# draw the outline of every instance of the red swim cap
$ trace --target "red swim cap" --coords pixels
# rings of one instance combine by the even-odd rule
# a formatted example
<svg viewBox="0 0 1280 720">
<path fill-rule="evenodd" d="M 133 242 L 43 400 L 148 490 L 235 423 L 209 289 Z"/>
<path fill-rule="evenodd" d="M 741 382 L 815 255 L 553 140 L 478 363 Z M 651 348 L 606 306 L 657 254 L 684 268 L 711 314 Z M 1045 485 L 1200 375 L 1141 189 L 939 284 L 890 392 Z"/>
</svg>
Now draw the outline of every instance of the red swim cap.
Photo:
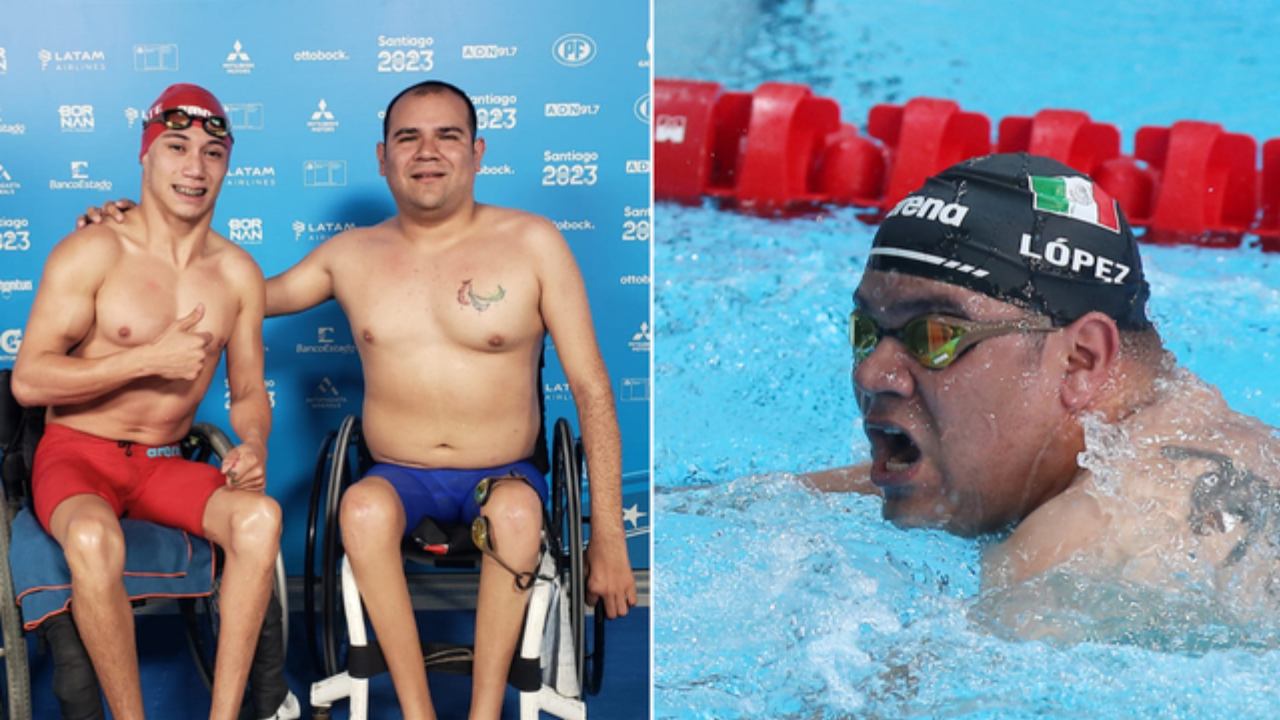
<svg viewBox="0 0 1280 720">
<path fill-rule="evenodd" d="M 233 139 L 230 133 L 226 110 L 214 95 L 200 86 L 186 83 L 177 83 L 166 88 L 143 115 L 143 135 L 139 156 L 140 160 L 154 140 L 168 129 L 163 123 L 150 121 L 160 118 L 166 111 L 180 109 L 196 120 L 212 116 L 220 118 L 227 123 L 228 132 L 225 138 L 228 151 L 230 151 Z"/>
</svg>

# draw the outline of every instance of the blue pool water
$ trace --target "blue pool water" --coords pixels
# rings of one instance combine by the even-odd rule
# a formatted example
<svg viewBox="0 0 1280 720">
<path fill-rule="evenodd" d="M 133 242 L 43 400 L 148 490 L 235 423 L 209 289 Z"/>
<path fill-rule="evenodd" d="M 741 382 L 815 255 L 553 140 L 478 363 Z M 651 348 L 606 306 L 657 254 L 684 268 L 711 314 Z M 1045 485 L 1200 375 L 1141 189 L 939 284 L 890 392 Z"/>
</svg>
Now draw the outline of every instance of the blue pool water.
<svg viewBox="0 0 1280 720">
<path fill-rule="evenodd" d="M 873 231 L 848 208 L 792 220 L 761 219 L 718 210 L 659 204 L 656 213 L 655 342 L 655 559 L 655 712 L 657 717 L 920 718 L 1272 718 L 1280 705 L 1280 651 L 1273 634 L 1199 625 L 1183 635 L 1095 637 L 1068 644 L 1010 640 L 983 619 L 977 544 L 936 532 L 898 530 L 882 521 L 876 499 L 809 493 L 788 474 L 866 460 L 868 449 L 851 396 L 845 323 Z M 1215 8 L 1148 9 L 1101 2 L 1073 3 L 1060 9 L 1008 3 L 709 2 L 697 5 L 660 0 L 655 5 L 656 75 L 717 80 L 732 89 L 750 89 L 766 79 L 803 82 L 840 102 L 845 118 L 860 123 L 872 104 L 924 95 L 952 98 L 993 118 L 1053 107 L 1081 108 L 1121 129 L 1128 152 L 1137 127 L 1191 118 L 1212 120 L 1261 140 L 1280 136 L 1273 100 L 1280 97 L 1280 16 L 1263 2 Z M 1143 246 L 1153 317 L 1178 362 L 1218 387 L 1233 408 L 1280 426 L 1280 257 L 1249 248 L 1221 251 Z"/>
</svg>

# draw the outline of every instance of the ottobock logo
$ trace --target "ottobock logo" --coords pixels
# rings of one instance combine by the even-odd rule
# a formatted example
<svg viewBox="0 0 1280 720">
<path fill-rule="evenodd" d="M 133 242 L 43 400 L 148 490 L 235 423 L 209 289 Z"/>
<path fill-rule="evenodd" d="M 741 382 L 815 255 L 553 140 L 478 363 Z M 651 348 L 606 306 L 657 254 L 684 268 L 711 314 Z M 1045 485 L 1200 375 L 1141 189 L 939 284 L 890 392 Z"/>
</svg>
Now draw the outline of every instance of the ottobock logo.
<svg viewBox="0 0 1280 720">
<path fill-rule="evenodd" d="M 133 54 L 135 71 L 142 72 L 175 72 L 179 70 L 179 45 L 171 43 L 161 44 L 140 44 L 134 46 Z"/>
<path fill-rule="evenodd" d="M 626 160 L 625 169 L 626 174 L 646 174 L 650 172 L 651 168 L 651 161 L 648 159 L 636 159 L 632 160 Z"/>
<path fill-rule="evenodd" d="M 70 179 L 64 180 L 50 179 L 48 189 L 57 191 L 70 190 L 81 190 L 110 191 L 113 186 L 113 181 L 104 179 L 96 180 L 91 177 L 89 171 L 89 161 L 75 160 L 69 163 Z"/>
<path fill-rule="evenodd" d="M 339 390 L 332 380 L 327 376 L 322 378 L 314 390 L 306 399 L 306 404 L 313 409 L 339 409 L 346 404 L 347 399 Z"/>
<path fill-rule="evenodd" d="M 334 115 L 329 109 L 326 100 L 322 98 L 318 102 L 316 110 L 312 112 L 307 125 L 313 133 L 334 133 L 340 125 Z"/>
<path fill-rule="evenodd" d="M 685 138 L 687 121 L 686 116 L 658 115 L 655 130 L 655 142 L 667 142 L 675 144 L 682 144 Z"/>
<path fill-rule="evenodd" d="M 573 231 L 591 231 L 596 229 L 595 225 L 590 220 L 585 219 L 581 220 L 558 220 L 554 222 L 557 229 L 562 232 Z"/>
<path fill-rule="evenodd" d="M 24 293 L 33 291 L 33 281 L 29 279 L 0 279 L 0 299 L 8 300 L 12 298 L 15 293 Z"/>
<path fill-rule="evenodd" d="M 102 71 L 106 69 L 106 61 L 105 52 L 101 50 L 73 50 L 53 51 L 42 48 L 37 52 L 37 56 L 41 63 L 41 71 L 49 70 L 67 72 L 90 71 Z"/>
<path fill-rule="evenodd" d="M 5 168 L 3 164 L 0 164 L 0 196 L 7 195 L 14 195 L 17 191 L 21 189 L 21 184 L 13 179 L 9 173 Z"/>
<path fill-rule="evenodd" d="M 261 245 L 264 238 L 263 222 L 262 218 L 251 217 L 249 218 L 230 218 L 228 222 L 229 239 L 240 245 Z"/>
<path fill-rule="evenodd" d="M 562 36 L 555 41 L 552 47 L 552 55 L 558 63 L 571 67 L 579 67 L 590 63 L 595 57 L 597 53 L 597 47 L 595 41 L 588 35 L 577 33 L 570 33 Z"/>
<path fill-rule="evenodd" d="M 240 40 L 236 39 L 233 44 L 231 51 L 226 57 L 222 65 L 227 74 L 240 75 L 250 74 L 255 66 L 249 55 L 245 50 Z"/>
<path fill-rule="evenodd" d="M 317 326 L 317 341 L 313 344 L 299 343 L 295 344 L 295 353 L 300 354 L 351 355 L 357 352 L 356 345 L 350 342 L 341 343 L 334 339 L 335 328 L 331 326 Z"/>
<path fill-rule="evenodd" d="M 224 106 L 227 111 L 228 121 L 235 132 L 263 130 L 265 122 L 265 113 L 263 103 L 257 102 L 249 103 L 232 103 Z"/>
<path fill-rule="evenodd" d="M 14 360 L 21 346 L 23 335 L 23 329 L 7 329 L 0 332 L 0 360 Z"/>
<path fill-rule="evenodd" d="M 649 378 L 622 378 L 619 396 L 622 402 L 648 402 L 650 398 Z"/>
<path fill-rule="evenodd" d="M 503 164 L 499 165 L 484 165 L 477 173 L 478 176 L 511 176 L 516 174 L 516 170 L 509 164 Z"/>
<path fill-rule="evenodd" d="M 633 106 L 633 111 L 636 118 L 641 122 L 647 125 L 650 121 L 650 95 L 647 92 L 636 100 Z"/>
<path fill-rule="evenodd" d="M 601 106 L 598 104 L 592 104 L 573 102 L 555 102 L 544 104 L 544 113 L 546 117 L 574 117 L 593 116 L 598 114 Z"/>
<path fill-rule="evenodd" d="M 304 174 L 303 183 L 304 187 L 345 187 L 347 183 L 347 162 L 343 160 L 310 160 L 303 163 Z"/>
<path fill-rule="evenodd" d="M 351 59 L 345 49 L 339 49 L 337 50 L 301 50 L 294 53 L 293 58 L 294 62 L 322 62 L 345 61 Z"/>
<path fill-rule="evenodd" d="M 629 344 L 630 349 L 634 352 L 649 352 L 651 345 L 651 333 L 649 325 L 647 321 L 641 322 L 639 330 L 633 334 Z"/>
<path fill-rule="evenodd" d="M 228 172 L 224 179 L 224 187 L 274 187 L 277 183 L 275 166 L 238 166 Z"/>
<path fill-rule="evenodd" d="M 960 227 L 970 208 L 958 203 L 948 203 L 940 198 L 917 196 L 908 197 L 901 201 L 886 215 L 886 219 L 896 216 L 913 217 L 924 220 L 933 221 L 952 227 Z"/>
<path fill-rule="evenodd" d="M 295 242 L 321 243 L 340 233 L 357 227 L 355 222 L 339 222 L 327 221 L 312 223 L 301 220 L 295 220 L 290 224 L 295 236 Z"/>
<path fill-rule="evenodd" d="M 22 123 L 8 123 L 4 122 L 3 117 L 0 117 L 0 134 L 19 135 L 25 135 L 27 127 Z"/>
<path fill-rule="evenodd" d="M 93 105 L 59 105 L 58 110 L 60 122 L 60 131 L 65 132 L 92 132 L 95 128 L 94 109 Z"/>
<path fill-rule="evenodd" d="M 515 57 L 518 52 L 518 46 L 513 45 L 507 46 L 492 44 L 475 44 L 473 45 L 462 45 L 461 52 L 463 60 L 494 60 Z"/>
<path fill-rule="evenodd" d="M 620 276 L 620 285 L 627 286 L 644 286 L 650 284 L 650 278 L 648 274 L 628 274 Z"/>
</svg>

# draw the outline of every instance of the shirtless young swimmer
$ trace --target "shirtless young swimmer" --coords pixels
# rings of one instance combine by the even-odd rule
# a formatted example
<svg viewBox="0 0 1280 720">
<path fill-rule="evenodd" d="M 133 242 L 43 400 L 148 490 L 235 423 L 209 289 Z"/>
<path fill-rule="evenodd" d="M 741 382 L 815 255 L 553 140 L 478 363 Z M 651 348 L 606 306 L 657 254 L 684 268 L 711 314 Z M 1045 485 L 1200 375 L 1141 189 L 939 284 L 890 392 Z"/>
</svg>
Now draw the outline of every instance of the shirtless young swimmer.
<svg viewBox="0 0 1280 720">
<path fill-rule="evenodd" d="M 984 589 L 1007 587 L 1056 570 L 1162 590 L 1193 589 L 1245 617 L 1280 605 L 1280 446 L 1271 427 L 1231 410 L 1217 391 L 1175 366 L 1146 314 L 1148 291 L 1132 232 L 1114 200 L 1080 173 L 1047 158 L 1019 154 L 990 156 L 963 162 L 935 176 L 891 211 L 876 234 L 851 317 L 854 387 L 872 452 L 871 464 L 816 473 L 806 479 L 823 490 L 868 492 L 882 497 L 884 517 L 903 527 L 937 527 L 962 536 L 1009 531 L 984 557 Z"/>
<path fill-rule="evenodd" d="M 469 524 L 478 513 L 488 517 L 498 556 L 514 569 L 527 573 L 536 567 L 546 480 L 529 461 L 541 426 L 538 377 L 544 334 L 550 332 L 575 397 L 589 467 L 593 514 L 588 595 L 602 597 L 609 617 L 624 615 L 637 600 L 621 516 L 620 440 L 610 383 L 596 343 L 582 278 L 567 244 L 549 221 L 530 214 L 475 202 L 474 183 L 486 145 L 476 135 L 476 113 L 467 95 L 450 84 L 429 81 L 407 89 L 389 103 L 376 156 L 399 213 L 376 226 L 344 232 L 325 243 L 289 270 L 267 282 L 267 314 L 293 313 L 336 297 L 350 322 L 364 369 L 363 433 L 377 465 L 345 493 L 339 513 L 343 542 L 394 683 L 405 719 L 434 718 L 399 548 L 402 538 L 424 517 Z M 477 612 L 471 718 L 497 718 L 527 598 L 508 572 L 487 555 L 482 565 Z M 485 477 L 512 478 L 497 483 L 482 510 L 476 506 L 473 489 Z"/>
<path fill-rule="evenodd" d="M 209 538 L 226 552 L 220 592 L 220 626 L 210 718 L 236 718 L 268 599 L 281 526 L 280 508 L 264 491 L 270 412 L 264 381 L 261 331 L 265 298 L 262 274 L 251 257 L 210 229 L 214 206 L 227 169 L 232 140 L 224 108 L 208 91 L 182 83 L 167 88 L 146 112 L 143 126 L 141 203 L 122 223 L 87 226 L 59 242 L 48 258 L 12 377 L 14 396 L 25 406 L 47 406 L 47 429 L 38 448 L 32 473 L 36 518 L 62 546 L 72 575 L 71 610 L 115 719 L 144 717 L 131 608 L 123 586 L 124 548 L 120 516 L 151 520 Z M 187 433 L 225 348 L 232 426 L 242 443 L 226 455 L 220 469 L 181 459 L 177 444 Z"/>
</svg>

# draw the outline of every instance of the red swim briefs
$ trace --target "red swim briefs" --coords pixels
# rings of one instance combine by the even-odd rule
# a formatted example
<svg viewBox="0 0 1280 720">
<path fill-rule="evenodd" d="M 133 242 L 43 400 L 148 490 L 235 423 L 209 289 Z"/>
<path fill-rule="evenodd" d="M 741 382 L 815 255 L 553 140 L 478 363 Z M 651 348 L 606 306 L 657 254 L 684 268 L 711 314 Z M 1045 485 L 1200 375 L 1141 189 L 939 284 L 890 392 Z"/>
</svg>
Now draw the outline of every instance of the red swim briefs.
<svg viewBox="0 0 1280 720">
<path fill-rule="evenodd" d="M 206 505 L 213 492 L 226 485 L 226 480 L 217 467 L 184 459 L 177 444 L 158 446 L 106 439 L 51 422 L 46 428 L 35 453 L 33 472 L 34 515 L 48 532 L 50 518 L 59 504 L 73 495 L 92 494 L 101 497 L 114 509 L 116 515 L 151 521 L 203 537 L 203 517 Z"/>
</svg>

